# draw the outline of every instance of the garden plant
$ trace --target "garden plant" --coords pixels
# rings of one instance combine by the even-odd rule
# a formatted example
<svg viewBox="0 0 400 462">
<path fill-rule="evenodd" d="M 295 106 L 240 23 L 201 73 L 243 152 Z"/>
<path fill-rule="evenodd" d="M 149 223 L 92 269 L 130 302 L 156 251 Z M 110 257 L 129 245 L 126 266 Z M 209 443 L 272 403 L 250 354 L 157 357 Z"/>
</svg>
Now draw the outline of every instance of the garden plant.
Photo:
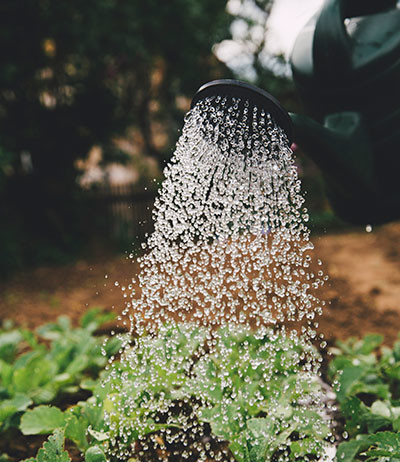
<svg viewBox="0 0 400 462">
<path fill-rule="evenodd" d="M 72 327 L 67 317 L 62 317 L 55 323 L 42 326 L 34 332 L 4 324 L 0 336 L 0 430 L 3 452 L 7 446 L 4 441 L 21 438 L 25 435 L 48 435 L 48 439 L 33 457 L 24 460 L 32 462 L 67 462 L 71 460 L 83 460 L 87 462 L 118 461 L 185 460 L 185 449 L 189 460 L 280 461 L 280 455 L 286 453 L 292 461 L 316 460 L 315 454 L 325 445 L 328 437 L 333 441 L 328 419 L 316 414 L 306 420 L 304 413 L 314 413 L 308 406 L 299 406 L 298 397 L 307 393 L 310 384 L 288 358 L 301 353 L 301 347 L 295 338 L 274 336 L 270 331 L 258 332 L 237 328 L 232 330 L 224 328 L 216 334 L 217 341 L 212 354 L 204 355 L 207 348 L 205 332 L 191 326 L 171 323 L 163 327 L 157 336 L 149 335 L 133 338 L 128 332 L 107 338 L 97 333 L 100 325 L 114 316 L 90 309 L 82 318 L 79 327 Z M 371 334 L 360 340 L 339 341 L 330 349 L 331 357 L 325 368 L 330 381 L 336 389 L 338 412 L 335 416 L 337 453 L 337 460 L 347 462 L 364 460 L 382 462 L 400 461 L 400 400 L 400 340 L 391 348 L 382 345 L 383 336 Z M 271 378 L 262 367 L 266 359 L 273 362 L 278 372 Z M 221 410 L 225 395 L 235 395 L 235 406 Z M 120 347 L 128 342 L 131 348 L 125 348 L 125 355 L 130 355 L 130 361 L 120 362 L 119 355 Z M 16 455 L 3 453 L 1 461 L 17 461 Z M 324 392 L 319 380 L 310 385 Z M 230 378 L 220 373 L 229 370 Z M 259 394 L 264 400 L 252 399 Z"/>
</svg>

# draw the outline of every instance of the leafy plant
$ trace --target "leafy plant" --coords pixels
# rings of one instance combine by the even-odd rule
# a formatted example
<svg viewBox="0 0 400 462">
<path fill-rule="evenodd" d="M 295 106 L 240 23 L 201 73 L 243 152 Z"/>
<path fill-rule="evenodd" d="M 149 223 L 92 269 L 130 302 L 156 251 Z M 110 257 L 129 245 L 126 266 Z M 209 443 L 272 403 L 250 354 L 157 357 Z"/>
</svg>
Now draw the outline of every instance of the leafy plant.
<svg viewBox="0 0 400 462">
<path fill-rule="evenodd" d="M 72 328 L 69 319 L 61 316 L 56 323 L 45 325 L 38 329 L 36 334 L 23 329 L 0 330 L 0 432 L 14 426 L 18 426 L 19 416 L 32 404 L 39 405 L 54 402 L 61 393 L 73 394 L 79 390 L 79 385 L 83 379 L 92 375 L 96 376 L 101 369 L 106 365 L 108 358 L 119 350 L 121 343 L 117 338 L 113 338 L 103 346 L 105 337 L 94 336 L 94 333 L 98 326 L 110 318 L 110 315 L 103 315 L 97 309 L 88 311 L 82 318 L 78 328 Z"/>
<path fill-rule="evenodd" d="M 301 342 L 295 338 L 275 334 L 271 331 L 259 334 L 237 328 L 220 330 L 215 336 L 212 349 L 206 339 L 206 331 L 190 326 L 169 324 L 161 328 L 157 336 L 145 335 L 137 339 L 134 345 L 125 350 L 123 361 L 115 361 L 110 371 L 104 372 L 101 381 L 86 381 L 81 384 L 93 392 L 93 396 L 63 412 L 56 408 L 40 406 L 26 412 L 22 417 L 20 427 L 24 434 L 50 433 L 59 427 L 83 452 L 97 446 L 112 460 L 133 455 L 135 442 L 142 440 L 148 435 L 188 429 L 191 417 L 181 411 L 187 404 L 196 415 L 198 429 L 209 423 L 213 434 L 220 442 L 226 441 L 238 461 L 262 462 L 285 452 L 290 460 L 303 460 L 307 457 L 321 454 L 329 429 L 309 401 L 305 407 L 304 397 L 313 397 L 320 386 L 300 371 L 298 364 L 304 353 Z"/>
<path fill-rule="evenodd" d="M 273 456 L 280 452 L 286 453 L 288 460 L 303 460 L 306 455 L 318 455 L 323 451 L 324 439 L 329 435 L 329 428 L 311 404 L 312 397 L 319 391 L 319 384 L 299 368 L 300 359 L 305 359 L 304 349 L 300 339 L 296 336 L 287 336 L 281 331 L 278 335 L 271 330 L 266 331 L 262 335 L 235 327 L 234 330 L 227 328 L 220 331 L 216 348 L 213 354 L 202 357 L 195 366 L 195 377 L 193 387 L 198 395 L 202 397 L 204 404 L 199 410 L 199 419 L 210 423 L 213 433 L 217 436 L 230 442 L 230 448 L 238 461 L 259 461 L 272 460 Z M 304 399 L 309 399 L 308 405 L 304 406 Z"/>
<path fill-rule="evenodd" d="M 340 405 L 340 409 L 345 419 L 345 431 L 350 436 L 349 440 L 341 443 L 338 448 L 338 460 L 348 462 L 363 460 L 384 462 L 400 460 L 399 444 L 400 418 L 400 341 L 396 342 L 392 349 L 382 345 L 383 337 L 376 334 L 370 334 L 359 340 L 352 338 L 344 342 L 338 342 L 337 348 L 332 349 L 335 357 L 330 364 L 330 376 L 338 384 L 337 399 Z"/>
<path fill-rule="evenodd" d="M 43 448 L 39 449 L 38 453 L 36 458 L 30 458 L 25 460 L 24 462 L 70 462 L 71 460 L 67 451 L 64 450 L 64 435 L 61 430 L 57 430 L 53 435 L 49 437 L 48 441 L 44 443 Z"/>
<path fill-rule="evenodd" d="M 210 429 L 215 442 L 229 447 L 238 462 L 259 462 L 281 459 L 297 461 L 318 457 L 322 452 L 329 430 L 313 401 L 319 391 L 319 382 L 304 372 L 310 354 L 297 336 L 270 330 L 255 332 L 230 326 L 212 334 L 195 326 L 171 323 L 161 327 L 156 335 L 144 335 L 134 340 L 116 335 L 103 344 L 105 338 L 94 335 L 98 326 L 109 318 L 92 309 L 81 319 L 79 328 L 72 328 L 68 319 L 62 316 L 56 323 L 43 326 L 34 334 L 20 329 L 4 329 L 0 335 L 2 400 L 0 405 L 1 431 L 17 427 L 25 435 L 51 435 L 32 462 L 70 461 L 63 445 L 66 438 L 85 454 L 85 462 L 117 461 L 122 457 L 135 457 L 137 445 L 154 437 L 168 445 L 165 435 Z M 78 389 L 85 390 L 92 396 L 63 410 L 56 406 L 60 393 L 75 393 Z M 114 358 L 123 343 L 125 348 L 119 361 Z M 112 365 L 105 368 L 108 358 L 113 359 Z M 375 449 L 384 450 L 383 443 Z"/>
</svg>

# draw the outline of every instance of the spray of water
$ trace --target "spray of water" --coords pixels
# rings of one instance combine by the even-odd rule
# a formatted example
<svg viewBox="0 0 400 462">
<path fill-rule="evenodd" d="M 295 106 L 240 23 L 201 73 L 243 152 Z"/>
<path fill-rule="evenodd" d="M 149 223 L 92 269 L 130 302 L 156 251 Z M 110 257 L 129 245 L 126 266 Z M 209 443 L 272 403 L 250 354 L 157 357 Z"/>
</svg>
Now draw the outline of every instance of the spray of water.
<svg viewBox="0 0 400 462">
<path fill-rule="evenodd" d="M 155 230 L 144 245 L 146 251 L 139 259 L 140 270 L 136 282 L 140 289 L 132 293 L 125 311 L 132 335 L 140 337 L 134 342 L 126 341 L 120 365 L 112 370 L 106 386 L 111 391 L 112 401 L 106 416 L 114 438 L 110 454 L 123 460 L 130 454 L 121 448 L 132 435 L 146 448 L 146 434 L 165 429 L 165 439 L 176 440 L 180 434 L 173 431 L 174 425 L 185 428 L 187 440 L 179 450 L 182 460 L 209 460 L 206 449 L 196 448 L 194 433 L 207 434 L 204 425 L 197 424 L 193 414 L 202 415 L 207 422 L 207 413 L 217 405 L 221 422 L 227 423 L 233 418 L 239 432 L 248 428 L 239 411 L 241 402 L 252 399 L 255 407 L 263 405 L 271 426 L 277 425 L 282 409 L 281 392 L 271 393 L 275 375 L 292 369 L 302 376 L 295 399 L 298 407 L 321 412 L 321 401 L 312 391 L 320 360 L 314 347 L 316 320 L 323 307 L 315 292 L 326 280 L 321 270 L 315 273 L 310 269 L 312 246 L 306 224 L 308 217 L 294 160 L 285 134 L 276 124 L 270 114 L 238 98 L 215 96 L 199 101 L 186 117 L 184 127 L 172 159 L 165 171 L 165 179 L 154 208 Z M 253 396 L 244 371 L 240 373 L 241 386 L 235 387 L 235 378 L 226 372 L 233 361 L 251 365 L 266 392 Z M 283 451 L 277 457 L 273 431 L 264 437 L 266 445 L 275 449 L 264 460 L 293 460 Z M 206 384 L 212 362 L 221 393 L 213 404 L 212 392 Z M 250 331 L 262 342 L 257 352 L 246 339 Z M 212 460 L 230 460 L 229 451 L 214 452 Z M 289 345 L 298 347 L 298 354 L 285 355 Z M 174 411 L 177 401 L 190 409 L 183 412 Z M 240 348 L 241 358 L 232 359 L 232 352 Z M 165 384 L 176 393 L 166 397 Z M 308 422 L 311 414 L 296 416 Z M 190 383 L 190 390 L 183 388 L 182 383 Z M 189 382 L 194 373 L 198 380 Z M 290 433 L 290 423 L 285 430 Z"/>
</svg>

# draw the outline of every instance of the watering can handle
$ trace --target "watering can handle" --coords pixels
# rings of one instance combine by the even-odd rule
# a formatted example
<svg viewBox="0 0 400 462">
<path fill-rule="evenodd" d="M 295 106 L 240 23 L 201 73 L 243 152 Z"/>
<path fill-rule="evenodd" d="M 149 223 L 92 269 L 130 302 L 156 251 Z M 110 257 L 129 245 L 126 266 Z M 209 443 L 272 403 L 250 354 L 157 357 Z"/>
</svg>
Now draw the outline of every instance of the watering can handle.
<svg viewBox="0 0 400 462">
<path fill-rule="evenodd" d="M 326 0 L 323 6 L 316 24 L 313 41 L 313 54 L 314 68 L 316 73 L 325 80 L 331 81 L 346 80 L 352 69 L 352 58 L 353 44 L 344 24 L 344 19 L 359 16 L 377 13 L 387 9 L 396 7 L 397 0 Z"/>
</svg>

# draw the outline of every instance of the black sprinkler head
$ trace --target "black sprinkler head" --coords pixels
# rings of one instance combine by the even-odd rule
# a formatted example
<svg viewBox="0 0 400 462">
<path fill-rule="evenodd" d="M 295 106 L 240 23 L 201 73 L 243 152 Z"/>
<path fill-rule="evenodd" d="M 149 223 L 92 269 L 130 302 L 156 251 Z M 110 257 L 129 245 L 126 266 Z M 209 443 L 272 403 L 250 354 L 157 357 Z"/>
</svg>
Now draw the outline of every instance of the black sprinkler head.
<svg viewBox="0 0 400 462">
<path fill-rule="evenodd" d="M 287 112 L 282 106 L 277 99 L 265 91 L 253 85 L 236 80 L 226 79 L 222 79 L 209 82 L 200 87 L 194 96 L 191 105 L 192 109 L 197 102 L 205 98 L 213 96 L 230 97 L 237 97 L 244 101 L 247 100 L 251 106 L 255 106 L 260 109 L 264 109 L 265 113 L 270 113 L 276 123 L 285 133 L 288 139 L 290 146 L 293 138 L 293 131 L 292 122 Z"/>
</svg>

